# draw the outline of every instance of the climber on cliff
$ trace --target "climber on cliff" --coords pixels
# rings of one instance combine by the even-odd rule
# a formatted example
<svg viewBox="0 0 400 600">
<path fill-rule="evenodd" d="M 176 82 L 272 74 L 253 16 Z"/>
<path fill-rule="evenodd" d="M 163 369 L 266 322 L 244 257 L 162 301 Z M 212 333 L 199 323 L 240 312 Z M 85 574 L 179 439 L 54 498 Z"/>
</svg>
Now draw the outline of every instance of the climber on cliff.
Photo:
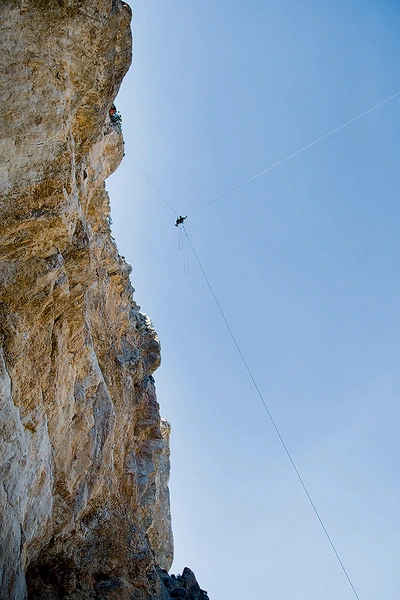
<svg viewBox="0 0 400 600">
<path fill-rule="evenodd" d="M 112 104 L 111 109 L 110 107 L 109 112 L 110 118 L 114 117 L 114 115 L 115 115 L 117 111 L 116 112 L 116 108 L 114 104 Z"/>
<path fill-rule="evenodd" d="M 181 224 L 183 224 L 184 220 L 188 217 L 186 216 L 184 217 L 180 215 L 176 220 L 175 226 L 177 227 Z"/>
</svg>

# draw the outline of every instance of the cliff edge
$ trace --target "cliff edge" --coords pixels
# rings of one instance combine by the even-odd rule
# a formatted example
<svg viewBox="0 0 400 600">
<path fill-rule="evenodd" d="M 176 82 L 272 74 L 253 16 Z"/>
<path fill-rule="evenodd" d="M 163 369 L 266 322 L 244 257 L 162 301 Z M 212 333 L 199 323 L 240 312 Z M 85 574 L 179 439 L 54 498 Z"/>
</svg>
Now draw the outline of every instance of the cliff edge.
<svg viewBox="0 0 400 600">
<path fill-rule="evenodd" d="M 123 138 L 117 123 L 110 119 L 109 110 L 131 61 L 130 7 L 119 0 L 3 0 L 0 9 L 1 28 L 0 53 L 2 117 L 0 135 L 0 600 L 49 599 L 124 599 L 137 600 L 181 598 L 200 600 L 207 598 L 188 569 L 178 578 L 168 576 L 173 554 L 168 485 L 169 471 L 169 424 L 160 418 L 152 374 L 160 362 L 160 343 L 150 321 L 135 303 L 129 277 L 131 268 L 118 253 L 109 228 L 109 202 L 103 181 L 116 169 L 124 154 Z"/>
</svg>

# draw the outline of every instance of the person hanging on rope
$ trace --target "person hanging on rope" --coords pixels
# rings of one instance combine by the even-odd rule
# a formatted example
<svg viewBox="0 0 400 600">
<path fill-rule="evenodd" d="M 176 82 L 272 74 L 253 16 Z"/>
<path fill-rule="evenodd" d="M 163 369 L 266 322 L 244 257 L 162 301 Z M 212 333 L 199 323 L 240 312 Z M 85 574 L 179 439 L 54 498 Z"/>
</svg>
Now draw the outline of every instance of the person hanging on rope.
<svg viewBox="0 0 400 600">
<path fill-rule="evenodd" d="M 176 220 L 175 226 L 178 227 L 181 223 L 182 225 L 184 221 L 187 217 L 188 216 L 183 217 L 181 214 Z"/>
</svg>

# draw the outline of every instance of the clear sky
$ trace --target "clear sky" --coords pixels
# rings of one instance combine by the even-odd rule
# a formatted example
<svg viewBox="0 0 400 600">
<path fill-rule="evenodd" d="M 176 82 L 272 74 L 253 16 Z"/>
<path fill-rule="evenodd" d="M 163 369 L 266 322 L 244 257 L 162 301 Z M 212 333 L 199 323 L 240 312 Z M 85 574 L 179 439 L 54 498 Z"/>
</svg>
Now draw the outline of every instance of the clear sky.
<svg viewBox="0 0 400 600">
<path fill-rule="evenodd" d="M 179 215 L 189 213 L 399 91 L 400 7 L 398 1 L 380 0 L 202 0 L 151 0 L 133 3 L 134 62 L 116 101 L 122 116 L 127 155 L 119 169 L 107 182 L 112 204 L 113 234 L 122 253 L 132 265 L 136 301 L 152 319 L 162 343 L 162 365 L 155 375 L 161 412 L 172 424 L 171 495 L 175 549 L 174 573 L 189 565 L 212 600 L 350 600 L 355 597 L 295 475 L 233 343 L 190 248 L 187 275 L 172 212 L 135 165 L 133 157 Z M 188 218 L 185 227 L 238 343 L 344 563 L 361 600 L 400 599 L 399 359 L 400 355 L 399 284 L 400 95 L 364 117 Z"/>
</svg>

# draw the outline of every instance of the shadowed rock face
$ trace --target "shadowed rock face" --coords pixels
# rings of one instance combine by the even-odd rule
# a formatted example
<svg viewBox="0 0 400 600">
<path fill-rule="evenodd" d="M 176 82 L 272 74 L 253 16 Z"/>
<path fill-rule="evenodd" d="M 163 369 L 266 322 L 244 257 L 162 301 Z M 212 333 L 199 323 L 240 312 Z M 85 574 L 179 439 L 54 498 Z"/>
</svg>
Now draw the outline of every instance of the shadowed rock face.
<svg viewBox="0 0 400 600">
<path fill-rule="evenodd" d="M 209 600 L 207 592 L 203 590 L 201 590 L 193 572 L 188 568 L 186 566 L 181 575 L 175 576 L 174 575 L 170 576 L 166 571 L 159 570 L 159 574 L 161 582 L 162 595 L 160 596 L 166 600 Z"/>
<path fill-rule="evenodd" d="M 0 5 L 1 33 L 0 67 L 2 71 L 0 145 L 0 599 L 10 600 L 37 599 L 120 599 L 141 600 L 170 597 L 157 568 L 169 569 L 173 554 L 167 482 L 169 474 L 168 423 L 161 422 L 152 375 L 160 360 L 160 343 L 150 322 L 133 300 L 129 266 L 119 254 L 111 236 L 108 220 L 109 203 L 103 180 L 117 167 L 123 156 L 123 139 L 117 125 L 111 123 L 108 112 L 131 61 L 130 8 L 119 0 L 3 0 Z"/>
</svg>

